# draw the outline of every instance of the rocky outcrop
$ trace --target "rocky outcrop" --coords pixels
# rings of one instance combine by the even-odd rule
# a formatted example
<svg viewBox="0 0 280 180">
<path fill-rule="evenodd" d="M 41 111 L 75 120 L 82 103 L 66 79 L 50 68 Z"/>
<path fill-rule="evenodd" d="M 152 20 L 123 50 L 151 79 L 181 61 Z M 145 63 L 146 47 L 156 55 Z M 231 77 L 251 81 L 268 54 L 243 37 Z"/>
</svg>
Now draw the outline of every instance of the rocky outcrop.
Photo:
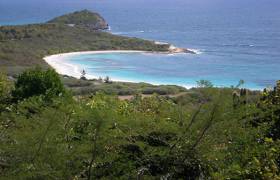
<svg viewBox="0 0 280 180">
<path fill-rule="evenodd" d="M 61 16 L 55 18 L 47 22 L 47 23 L 64 24 L 68 25 L 72 27 L 76 26 L 80 26 L 89 28 L 93 30 L 105 30 L 109 28 L 108 24 L 102 16 L 97 13 L 89 11 L 90 10 L 82 10 L 84 11 L 79 11 Z"/>
<path fill-rule="evenodd" d="M 193 51 L 185 48 L 179 48 L 172 45 L 170 45 L 169 50 L 170 53 L 184 53 L 197 54 Z"/>
<path fill-rule="evenodd" d="M 183 53 L 198 54 L 194 51 L 189 49 L 184 48 L 180 48 L 168 43 L 164 42 L 155 41 L 153 42 L 157 45 L 160 45 L 167 46 L 165 45 L 169 46 L 167 54 L 168 53 L 172 53 L 170 54 L 177 53 Z"/>
</svg>

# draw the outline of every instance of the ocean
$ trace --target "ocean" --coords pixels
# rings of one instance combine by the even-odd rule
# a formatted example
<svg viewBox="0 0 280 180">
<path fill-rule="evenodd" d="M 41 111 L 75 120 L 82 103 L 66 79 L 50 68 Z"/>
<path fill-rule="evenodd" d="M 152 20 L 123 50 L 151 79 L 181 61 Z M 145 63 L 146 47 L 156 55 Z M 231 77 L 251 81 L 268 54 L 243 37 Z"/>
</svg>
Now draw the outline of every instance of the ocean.
<svg viewBox="0 0 280 180">
<path fill-rule="evenodd" d="M 173 84 L 187 86 L 194 86 L 199 79 L 210 80 L 215 86 L 229 86 L 238 84 L 239 80 L 245 80 L 244 88 L 261 89 L 269 86 L 273 86 L 280 77 L 280 0 L 274 0 L 147 0 L 44 0 L 0 0 L 0 25 L 9 25 L 44 22 L 56 16 L 77 10 L 88 9 L 98 12 L 107 20 L 111 28 L 111 32 L 115 34 L 172 43 L 176 46 L 188 48 L 195 50 L 199 53 L 195 55 L 187 54 L 161 55 L 137 53 L 132 54 L 122 53 L 117 54 L 113 53 L 75 56 L 69 58 L 69 62 L 78 65 L 89 74 L 103 77 L 108 76 L 112 79 L 118 79 L 139 82 L 147 82 L 157 84 Z"/>
</svg>

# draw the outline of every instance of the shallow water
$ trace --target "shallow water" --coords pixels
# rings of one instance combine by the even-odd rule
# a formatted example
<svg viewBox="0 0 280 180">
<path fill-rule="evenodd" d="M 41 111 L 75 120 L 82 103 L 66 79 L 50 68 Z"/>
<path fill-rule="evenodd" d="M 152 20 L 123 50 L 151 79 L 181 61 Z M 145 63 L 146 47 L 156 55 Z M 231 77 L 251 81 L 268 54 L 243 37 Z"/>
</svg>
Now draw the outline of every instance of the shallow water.
<svg viewBox="0 0 280 180">
<path fill-rule="evenodd" d="M 99 76 L 109 76 L 118 79 L 168 84 L 193 85 L 197 80 L 204 79 L 211 80 L 215 84 L 221 86 L 236 85 L 241 78 L 246 81 L 246 87 L 257 89 L 272 85 L 280 78 L 280 0 L 274 0 L 195 0 L 107 0 L 98 0 L 94 1 L 82 0 L 63 0 L 59 1 L 51 0 L 47 1 L 39 0 L 0 0 L 0 24 L 18 24 L 42 22 L 63 13 L 86 8 L 100 12 L 107 20 L 111 27 L 111 31 L 116 34 L 144 38 L 173 43 L 177 46 L 197 49 L 203 53 L 197 55 L 181 54 L 170 56 L 163 55 L 131 54 L 106 54 L 75 57 L 71 58 L 71 63 L 77 63 L 89 73 Z"/>
<path fill-rule="evenodd" d="M 245 75 L 249 77 L 256 77 L 253 71 L 249 76 L 248 75 L 248 69 L 257 69 L 259 65 L 245 64 L 240 65 L 238 62 L 225 62 L 223 58 L 210 60 L 206 62 L 203 61 L 203 56 L 210 56 L 203 54 L 199 55 L 183 54 L 177 54 L 171 55 L 161 54 L 133 53 L 106 53 L 104 54 L 78 55 L 70 56 L 69 55 L 67 60 L 69 63 L 79 65 L 81 69 L 85 69 L 86 73 L 98 77 L 103 77 L 108 76 L 116 80 L 123 80 L 139 82 L 147 82 L 157 84 L 174 84 L 189 87 L 194 85 L 198 79 L 206 79 L 211 81 L 218 86 L 227 86 L 236 85 L 240 79 L 244 79 Z M 261 80 L 252 78 L 247 80 L 246 87 L 258 89 L 262 87 L 250 82 L 259 81 Z M 270 71 L 270 67 L 267 67 L 267 71 Z M 263 70 L 261 73 L 265 73 Z"/>
</svg>

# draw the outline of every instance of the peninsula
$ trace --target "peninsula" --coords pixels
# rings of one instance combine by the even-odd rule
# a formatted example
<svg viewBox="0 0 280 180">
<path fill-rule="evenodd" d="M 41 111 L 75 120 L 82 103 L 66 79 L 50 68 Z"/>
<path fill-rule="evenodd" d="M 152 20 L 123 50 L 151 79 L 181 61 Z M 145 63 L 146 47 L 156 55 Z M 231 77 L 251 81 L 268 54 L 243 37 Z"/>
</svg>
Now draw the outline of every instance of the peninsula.
<svg viewBox="0 0 280 180">
<path fill-rule="evenodd" d="M 108 23 L 99 14 L 87 10 L 83 10 L 61 16 L 53 19 L 45 23 L 39 24 L 33 24 L 13 26 L 0 26 L 0 65 L 10 76 L 14 76 L 22 72 L 26 69 L 35 66 L 40 66 L 46 68 L 50 66 L 42 59 L 46 56 L 63 53 L 87 51 L 122 50 L 132 50 L 154 52 L 172 53 L 178 52 L 195 53 L 187 49 L 175 48 L 169 44 L 156 43 L 155 41 L 145 40 L 137 38 L 114 35 L 108 32 L 102 31 L 108 28 Z"/>
</svg>

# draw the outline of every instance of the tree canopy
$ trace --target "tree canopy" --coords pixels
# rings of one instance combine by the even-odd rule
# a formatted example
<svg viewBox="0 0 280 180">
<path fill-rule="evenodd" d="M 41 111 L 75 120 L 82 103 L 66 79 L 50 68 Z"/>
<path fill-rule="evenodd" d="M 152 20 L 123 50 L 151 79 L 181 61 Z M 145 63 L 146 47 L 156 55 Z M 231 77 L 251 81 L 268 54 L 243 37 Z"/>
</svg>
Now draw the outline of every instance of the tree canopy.
<svg viewBox="0 0 280 180">
<path fill-rule="evenodd" d="M 44 71 L 40 68 L 34 68 L 36 69 L 31 69 L 26 71 L 18 77 L 17 81 L 15 83 L 15 88 L 12 93 L 13 97 L 17 100 L 21 100 L 24 99 L 34 96 L 42 95 L 47 96 L 57 96 L 65 92 L 64 86 L 63 85 L 58 74 L 52 69 L 47 69 L 49 70 Z"/>
</svg>

